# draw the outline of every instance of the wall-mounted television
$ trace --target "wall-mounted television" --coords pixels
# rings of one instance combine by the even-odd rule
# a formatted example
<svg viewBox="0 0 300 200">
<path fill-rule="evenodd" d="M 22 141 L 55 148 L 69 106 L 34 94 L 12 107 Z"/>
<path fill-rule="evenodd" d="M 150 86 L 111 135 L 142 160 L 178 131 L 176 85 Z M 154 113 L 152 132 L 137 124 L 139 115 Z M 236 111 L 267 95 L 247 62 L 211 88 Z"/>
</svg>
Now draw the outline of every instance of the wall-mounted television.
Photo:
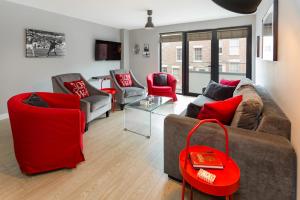
<svg viewBox="0 0 300 200">
<path fill-rule="evenodd" d="M 107 41 L 100 40 L 96 40 L 95 43 L 95 60 L 121 60 L 121 43 L 117 42 Z"/>
</svg>

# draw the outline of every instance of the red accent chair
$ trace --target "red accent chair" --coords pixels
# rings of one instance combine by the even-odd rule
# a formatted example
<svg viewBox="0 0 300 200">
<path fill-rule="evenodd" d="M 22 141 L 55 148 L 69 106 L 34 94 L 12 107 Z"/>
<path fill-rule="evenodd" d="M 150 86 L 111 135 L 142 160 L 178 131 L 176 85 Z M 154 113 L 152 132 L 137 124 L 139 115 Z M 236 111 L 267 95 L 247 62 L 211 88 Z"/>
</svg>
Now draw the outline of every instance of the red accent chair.
<svg viewBox="0 0 300 200">
<path fill-rule="evenodd" d="M 68 94 L 46 93 L 41 92 L 36 94 L 49 104 L 49 108 L 32 106 L 22 102 L 29 97 L 32 93 L 25 93 L 14 96 L 8 100 L 8 109 L 14 144 L 15 155 L 22 172 L 28 174 L 34 174 L 62 168 L 75 168 L 78 163 L 84 160 L 84 156 L 82 151 L 83 147 L 82 140 L 85 127 L 85 113 L 80 110 L 80 100 L 78 96 Z"/>
<path fill-rule="evenodd" d="M 170 97 L 174 100 L 172 101 L 177 101 L 176 89 L 176 85 L 177 81 L 175 77 L 173 75 L 162 72 L 157 72 L 159 73 L 154 73 L 150 74 L 147 76 L 148 94 L 150 95 L 163 96 Z M 167 74 L 167 80 L 168 86 L 155 86 L 153 82 L 153 75 L 156 74 Z"/>
</svg>

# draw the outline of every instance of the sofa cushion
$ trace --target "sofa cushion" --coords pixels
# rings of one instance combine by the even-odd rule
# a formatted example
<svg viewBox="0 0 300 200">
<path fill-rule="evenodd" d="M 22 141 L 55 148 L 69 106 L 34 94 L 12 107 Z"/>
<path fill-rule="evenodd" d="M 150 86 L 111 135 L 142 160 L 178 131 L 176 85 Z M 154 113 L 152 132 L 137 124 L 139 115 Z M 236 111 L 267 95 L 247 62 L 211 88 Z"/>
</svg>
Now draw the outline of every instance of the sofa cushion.
<svg viewBox="0 0 300 200">
<path fill-rule="evenodd" d="M 28 98 L 23 101 L 26 104 L 33 106 L 41 107 L 45 107 L 45 108 L 49 107 L 48 103 L 44 100 L 38 95 L 36 93 L 32 93 L 34 94 L 31 94 Z"/>
<path fill-rule="evenodd" d="M 240 80 L 230 80 L 222 79 L 220 82 L 220 84 L 229 86 L 233 86 L 236 87 L 240 82 Z"/>
<path fill-rule="evenodd" d="M 152 87 L 155 91 L 155 93 L 171 93 L 172 91 L 172 87 L 170 86 L 154 86 Z"/>
<path fill-rule="evenodd" d="M 252 130 L 254 130 L 258 127 L 259 118 L 263 109 L 263 103 L 261 98 L 258 94 L 253 86 L 249 85 L 245 85 L 244 84 L 237 94 L 243 96 L 243 99 L 241 103 L 238 107 L 235 113 L 234 117 L 232 121 L 231 126 L 241 128 Z"/>
<path fill-rule="evenodd" d="M 84 100 L 90 103 L 90 112 L 92 112 L 111 103 L 110 100 L 109 96 L 99 95 L 94 95 L 84 98 Z"/>
<path fill-rule="evenodd" d="M 233 93 L 234 96 L 239 95 L 239 91 L 242 90 L 243 86 L 244 87 L 250 86 L 254 88 L 254 84 L 253 81 L 245 77 L 241 79 L 239 83 L 236 87 Z"/>
<path fill-rule="evenodd" d="M 193 118 L 197 118 L 198 115 L 202 107 L 203 106 L 199 106 L 193 103 L 189 103 L 186 111 L 185 116 Z"/>
<path fill-rule="evenodd" d="M 236 88 L 232 86 L 228 86 L 217 83 L 211 80 L 207 87 L 206 88 L 203 94 L 205 96 L 211 98 L 215 100 L 224 100 L 229 98 L 233 96 L 233 93 L 235 89 Z"/>
<path fill-rule="evenodd" d="M 167 78 L 167 74 L 161 73 L 156 73 L 154 74 L 153 75 L 153 85 L 156 86 L 166 86 L 168 85 L 167 80 L 168 76 Z"/>
<path fill-rule="evenodd" d="M 89 96 L 89 93 L 83 80 L 76 80 L 74 81 L 68 82 L 64 82 L 64 86 L 71 92 L 74 94 L 78 95 L 81 99 Z"/>
<path fill-rule="evenodd" d="M 116 74 L 115 77 L 118 83 L 121 87 L 131 87 L 133 85 L 130 73 L 126 73 L 122 74 Z"/>
<path fill-rule="evenodd" d="M 143 88 L 135 87 L 127 87 L 123 88 L 125 90 L 125 92 L 124 96 L 126 97 L 130 97 L 139 96 L 143 95 L 145 90 Z"/>
<path fill-rule="evenodd" d="M 218 101 L 204 104 L 204 105 L 201 110 L 197 117 L 197 118 L 201 120 L 204 119 L 216 119 L 220 121 L 222 123 L 226 125 L 230 125 L 232 119 L 235 113 L 236 109 L 242 100 L 243 96 L 237 96 L 225 100 L 223 101 Z"/>
</svg>

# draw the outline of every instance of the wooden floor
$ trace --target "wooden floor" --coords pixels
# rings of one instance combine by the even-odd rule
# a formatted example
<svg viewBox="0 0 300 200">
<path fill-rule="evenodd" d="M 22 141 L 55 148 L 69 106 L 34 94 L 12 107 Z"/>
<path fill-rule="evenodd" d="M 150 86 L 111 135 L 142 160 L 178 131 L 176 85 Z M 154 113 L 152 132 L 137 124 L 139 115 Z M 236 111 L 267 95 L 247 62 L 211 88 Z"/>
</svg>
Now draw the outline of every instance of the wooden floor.
<svg viewBox="0 0 300 200">
<path fill-rule="evenodd" d="M 33 200 L 50 199 L 87 199 L 91 200 L 106 199 L 121 200 L 119 199 L 138 200 L 157 200 L 161 199 L 170 200 L 175 200 L 180 199 L 181 191 L 181 184 L 169 179 L 163 172 L 163 126 L 162 128 L 163 116 L 158 116 L 153 122 L 153 133 L 150 139 L 123 130 L 123 111 L 112 112 L 110 117 L 97 120 L 92 123 L 89 130 L 84 136 L 84 153 L 86 160 L 80 164 L 76 169 L 69 170 L 65 169 L 43 174 L 32 176 L 27 176 L 22 174 L 19 169 L 14 156 L 9 120 L 4 120 L 0 121 L 0 200 L 24 200 L 29 199 Z"/>
</svg>

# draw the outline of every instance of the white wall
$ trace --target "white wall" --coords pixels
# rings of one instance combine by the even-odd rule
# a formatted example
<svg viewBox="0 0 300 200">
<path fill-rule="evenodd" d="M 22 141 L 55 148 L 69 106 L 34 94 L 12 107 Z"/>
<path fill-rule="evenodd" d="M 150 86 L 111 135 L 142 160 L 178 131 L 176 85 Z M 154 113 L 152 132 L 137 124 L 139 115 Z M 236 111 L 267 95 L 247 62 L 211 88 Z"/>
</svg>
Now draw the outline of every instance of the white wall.
<svg viewBox="0 0 300 200">
<path fill-rule="evenodd" d="M 120 30 L 113 28 L 92 23 L 48 12 L 7 2 L 0 1 L 0 94 L 0 115 L 7 112 L 6 103 L 9 97 L 22 92 L 31 91 L 52 91 L 51 76 L 63 73 L 76 72 L 81 72 L 88 80 L 91 76 L 108 74 L 110 69 L 116 68 L 120 68 L 120 62 L 94 61 L 94 45 L 95 39 L 109 40 L 116 41 L 120 41 Z M 66 55 L 62 57 L 50 58 L 25 58 L 25 28 L 39 29 L 42 30 L 65 33 L 66 35 Z M 93 83 L 97 86 L 97 81 Z"/>
<path fill-rule="evenodd" d="M 138 29 L 129 31 L 129 43 L 130 51 L 129 49 L 130 57 L 130 67 L 133 71 L 139 80 L 144 84 L 146 84 L 146 75 L 159 70 L 159 34 L 161 33 L 181 31 L 198 30 L 212 29 L 217 28 L 239 26 L 248 25 L 252 25 L 253 43 L 253 50 L 252 66 L 253 76 L 255 73 L 255 48 L 256 44 L 255 33 L 255 15 L 248 15 L 248 16 L 229 18 L 217 20 L 204 21 L 200 22 L 189 23 L 173 25 L 157 27 L 152 30 Z M 150 51 L 150 57 L 146 58 L 142 56 L 142 50 L 144 43 L 149 43 Z M 133 54 L 133 49 L 135 44 L 139 44 L 141 48 L 141 52 L 137 55 Z"/>
<path fill-rule="evenodd" d="M 300 47 L 300 0 L 279 0 L 279 20 L 278 57 L 278 62 L 263 61 L 262 59 L 257 59 L 256 66 L 257 69 L 256 74 L 256 79 L 257 83 L 265 86 L 290 119 L 292 124 L 292 142 L 298 156 L 300 152 L 300 92 Z M 272 0 L 263 0 L 257 12 L 257 34 L 261 35 L 261 21 L 263 16 L 268 9 L 272 2 Z M 300 177 L 298 173 L 297 183 L 297 199 L 300 200 Z M 298 158 L 298 172 L 300 171 L 299 156 Z"/>
</svg>

